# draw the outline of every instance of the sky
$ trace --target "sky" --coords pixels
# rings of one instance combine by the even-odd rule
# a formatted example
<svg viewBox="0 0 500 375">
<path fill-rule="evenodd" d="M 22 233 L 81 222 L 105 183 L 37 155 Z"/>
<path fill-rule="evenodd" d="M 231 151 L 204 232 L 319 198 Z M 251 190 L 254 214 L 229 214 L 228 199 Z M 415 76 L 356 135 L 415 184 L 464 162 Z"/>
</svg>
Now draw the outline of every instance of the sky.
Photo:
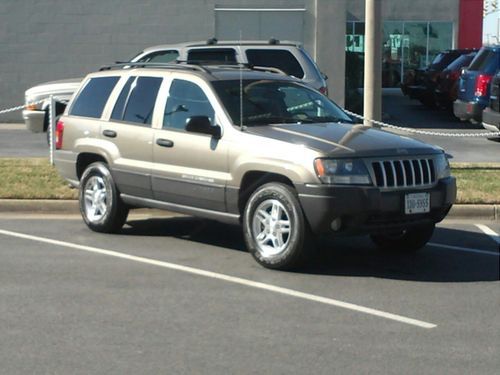
<svg viewBox="0 0 500 375">
<path fill-rule="evenodd" d="M 495 11 L 497 12 L 487 15 L 483 20 L 483 43 L 494 44 L 500 44 L 500 40 L 496 40 L 500 35 L 497 35 L 497 26 L 499 21 L 500 15 L 500 11 Z M 500 6 L 500 1 L 499 4 Z"/>
</svg>

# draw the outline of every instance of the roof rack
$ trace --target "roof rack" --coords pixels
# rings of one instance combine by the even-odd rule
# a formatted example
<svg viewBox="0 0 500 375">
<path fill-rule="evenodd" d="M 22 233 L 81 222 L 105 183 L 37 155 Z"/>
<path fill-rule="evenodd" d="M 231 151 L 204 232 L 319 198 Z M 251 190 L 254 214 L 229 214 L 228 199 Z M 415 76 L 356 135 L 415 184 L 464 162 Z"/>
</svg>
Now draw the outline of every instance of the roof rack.
<svg viewBox="0 0 500 375">
<path fill-rule="evenodd" d="M 203 67 L 207 71 L 210 73 L 210 69 L 240 69 L 245 68 L 251 70 L 275 73 L 285 75 L 289 75 L 282 70 L 278 68 L 272 67 L 258 66 L 247 63 L 237 63 L 233 62 L 229 63 L 222 63 L 219 61 L 208 61 L 210 60 L 202 61 L 179 61 L 179 63 Z"/>
<path fill-rule="evenodd" d="M 166 68 L 182 70 L 192 70 L 204 72 L 209 73 L 208 69 L 200 65 L 183 63 L 177 63 L 143 62 L 116 62 L 115 64 L 103 66 L 98 70 L 101 71 L 119 69 L 136 67 L 143 68 Z"/>
</svg>

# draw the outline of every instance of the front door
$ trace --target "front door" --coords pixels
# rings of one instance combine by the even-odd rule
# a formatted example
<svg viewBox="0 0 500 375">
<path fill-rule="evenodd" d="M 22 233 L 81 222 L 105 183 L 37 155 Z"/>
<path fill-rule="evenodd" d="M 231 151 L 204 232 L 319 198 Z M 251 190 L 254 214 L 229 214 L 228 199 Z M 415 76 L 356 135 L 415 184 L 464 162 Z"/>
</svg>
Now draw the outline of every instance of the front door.
<svg viewBox="0 0 500 375">
<path fill-rule="evenodd" d="M 169 93 L 165 108 L 162 128 L 155 131 L 153 143 L 153 171 L 152 186 L 155 199 L 176 204 L 219 211 L 225 211 L 225 186 L 229 176 L 227 162 L 227 147 L 223 138 L 218 140 L 209 135 L 186 132 L 185 127 L 187 119 L 193 116 L 208 116 L 213 125 L 216 120 L 213 107 L 201 86 L 197 83 L 188 80 L 174 79 L 170 86 Z"/>
</svg>

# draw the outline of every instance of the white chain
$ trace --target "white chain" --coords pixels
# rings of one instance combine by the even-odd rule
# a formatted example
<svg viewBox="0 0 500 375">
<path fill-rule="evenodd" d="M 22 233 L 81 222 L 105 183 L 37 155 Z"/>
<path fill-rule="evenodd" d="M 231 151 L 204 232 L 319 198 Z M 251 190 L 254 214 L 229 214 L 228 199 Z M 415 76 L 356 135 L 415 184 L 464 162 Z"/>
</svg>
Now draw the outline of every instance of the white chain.
<svg viewBox="0 0 500 375">
<path fill-rule="evenodd" d="M 3 110 L 0 111 L 0 114 L 3 114 L 13 112 L 24 109 L 29 106 L 34 105 L 40 104 L 44 102 L 44 100 L 40 100 L 38 101 L 27 103 L 24 105 L 11 108 Z"/>
<path fill-rule="evenodd" d="M 20 110 L 22 110 L 30 106 L 40 104 L 46 101 L 48 99 L 42 99 L 42 100 L 31 102 L 25 104 L 20 106 L 14 107 L 8 109 L 2 110 L 0 110 L 0 115 L 8 113 L 13 112 Z M 64 103 L 68 101 L 66 99 L 62 99 L 57 97 L 53 97 L 53 99 L 57 102 L 62 102 Z"/>
<path fill-rule="evenodd" d="M 345 112 L 350 115 L 370 122 L 379 126 L 395 130 L 403 131 L 409 133 L 424 135 L 436 136 L 449 137 L 477 137 L 495 137 L 500 136 L 500 132 L 491 132 L 469 133 L 464 132 L 454 133 L 436 132 L 397 126 L 379 121 L 370 119 L 366 119 L 362 116 L 353 112 L 344 109 Z"/>
</svg>

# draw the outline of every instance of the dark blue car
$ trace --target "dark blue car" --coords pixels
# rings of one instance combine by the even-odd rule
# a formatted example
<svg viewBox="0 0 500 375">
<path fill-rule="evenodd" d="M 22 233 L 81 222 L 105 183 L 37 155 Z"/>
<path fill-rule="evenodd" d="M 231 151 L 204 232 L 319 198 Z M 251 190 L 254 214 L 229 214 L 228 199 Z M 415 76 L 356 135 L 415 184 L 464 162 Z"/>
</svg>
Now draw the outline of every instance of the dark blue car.
<svg viewBox="0 0 500 375">
<path fill-rule="evenodd" d="M 489 103 L 491 80 L 500 67 L 500 45 L 495 46 L 486 46 L 481 49 L 469 66 L 462 74 L 459 81 L 458 99 L 454 103 L 453 109 L 455 116 L 462 120 L 469 120 L 473 122 L 482 122 L 482 111 Z"/>
</svg>

